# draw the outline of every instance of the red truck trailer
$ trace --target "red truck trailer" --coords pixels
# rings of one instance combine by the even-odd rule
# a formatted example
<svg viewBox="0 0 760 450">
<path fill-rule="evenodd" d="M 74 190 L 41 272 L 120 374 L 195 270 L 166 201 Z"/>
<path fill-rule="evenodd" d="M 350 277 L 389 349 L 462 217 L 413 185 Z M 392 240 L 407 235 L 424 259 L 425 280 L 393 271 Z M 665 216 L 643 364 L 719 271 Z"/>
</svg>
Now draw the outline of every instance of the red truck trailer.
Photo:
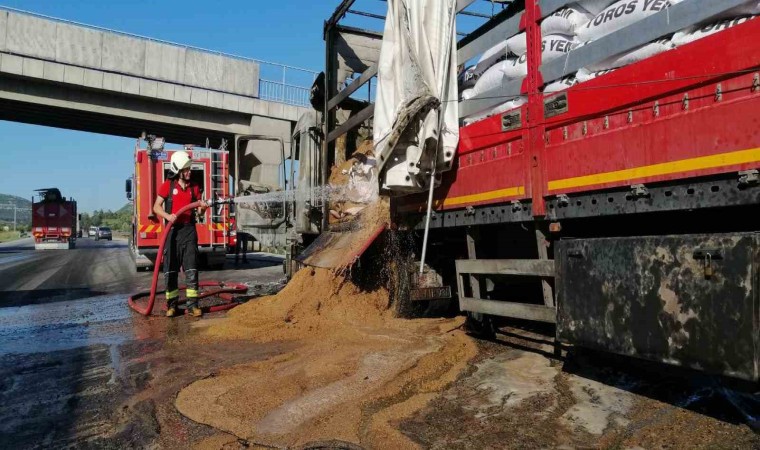
<svg viewBox="0 0 760 450">
<path fill-rule="evenodd" d="M 37 198 L 32 197 L 32 232 L 36 250 L 57 249 L 74 249 L 79 230 L 79 218 L 76 201 L 72 198 L 66 199 L 57 188 L 36 189 Z"/>
<path fill-rule="evenodd" d="M 168 178 L 170 158 L 174 151 L 164 149 L 164 141 L 160 138 L 149 136 L 145 139 L 138 139 L 135 148 L 135 159 L 134 176 L 126 180 L 126 193 L 133 206 L 132 231 L 130 245 L 136 270 L 152 268 L 155 262 L 159 243 L 159 238 L 163 230 L 163 221 L 154 214 L 153 207 L 159 186 Z M 223 266 L 226 254 L 235 244 L 235 234 L 230 232 L 230 220 L 229 205 L 224 205 L 222 210 L 209 208 L 203 216 L 199 217 L 196 226 L 201 263 L 206 267 L 217 268 Z M 192 169 L 192 178 L 200 187 L 204 198 L 229 197 L 229 184 L 228 153 L 224 148 L 216 150 L 186 145 L 182 148 L 189 152 L 193 160 Z"/>
<path fill-rule="evenodd" d="M 472 97 L 458 99 L 459 141 L 450 170 L 444 171 L 433 196 L 426 264 L 439 275 L 472 323 L 487 332 L 498 319 L 554 323 L 558 342 L 676 365 L 756 382 L 760 379 L 760 200 L 760 46 L 760 20 L 736 12 L 754 8 L 743 0 L 619 1 L 577 2 L 605 4 L 591 16 L 588 27 L 624 20 L 624 25 L 581 45 L 561 46 L 565 54 L 550 61 L 542 59 L 544 21 L 576 2 L 558 0 L 529 0 L 511 3 L 457 43 L 456 55 L 460 67 L 478 60 L 479 54 L 522 33 L 526 53 L 515 58 L 505 49 L 506 64 L 522 65 L 523 77 L 504 76 L 491 88 Z M 381 34 L 340 25 L 353 1 L 344 0 L 325 26 L 326 58 L 323 161 L 342 160 L 334 141 L 373 115 L 373 104 L 340 125 L 336 120 L 336 107 L 378 72 L 377 55 L 362 54 L 361 73 L 339 93 L 340 82 L 357 69 L 336 57 L 347 41 L 365 49 L 367 40 L 381 40 Z M 391 191 L 394 227 L 407 231 L 416 245 L 409 246 L 409 260 L 422 254 L 428 193 L 409 194 Z M 675 32 L 693 37 L 630 63 L 581 79 L 582 70 L 632 53 L 662 39 L 670 40 Z M 408 295 L 421 305 L 430 300 L 423 293 L 446 294 L 445 288 Z M 552 83 L 570 78 L 565 89 L 549 93 Z M 463 13 L 473 0 L 457 0 L 456 10 Z M 511 109 L 498 111 L 493 107 L 518 99 Z M 630 20 L 624 16 L 644 8 L 641 18 Z"/>
</svg>

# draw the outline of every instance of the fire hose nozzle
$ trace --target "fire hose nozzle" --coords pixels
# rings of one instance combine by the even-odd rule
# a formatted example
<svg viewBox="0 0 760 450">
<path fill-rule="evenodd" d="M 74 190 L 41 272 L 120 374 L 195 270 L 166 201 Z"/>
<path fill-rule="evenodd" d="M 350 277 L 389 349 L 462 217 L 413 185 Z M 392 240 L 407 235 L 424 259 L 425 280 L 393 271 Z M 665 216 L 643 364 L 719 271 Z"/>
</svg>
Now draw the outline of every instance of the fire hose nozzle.
<svg viewBox="0 0 760 450">
<path fill-rule="evenodd" d="M 225 204 L 230 204 L 234 202 L 234 198 L 230 197 L 220 197 L 216 198 L 209 198 L 207 201 L 208 207 L 211 208 L 214 213 L 218 215 L 222 213 L 222 206 Z"/>
<path fill-rule="evenodd" d="M 210 208 L 211 207 L 226 204 L 230 204 L 234 202 L 234 199 L 231 197 L 220 197 L 216 198 L 210 198 L 206 201 Z"/>
</svg>

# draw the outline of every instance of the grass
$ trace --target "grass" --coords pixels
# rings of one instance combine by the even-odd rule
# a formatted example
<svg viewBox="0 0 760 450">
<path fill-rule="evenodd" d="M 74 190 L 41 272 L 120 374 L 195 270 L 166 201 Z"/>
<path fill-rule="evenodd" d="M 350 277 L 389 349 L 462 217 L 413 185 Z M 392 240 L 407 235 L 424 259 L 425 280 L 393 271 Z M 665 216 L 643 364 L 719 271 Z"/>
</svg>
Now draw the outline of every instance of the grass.
<svg viewBox="0 0 760 450">
<path fill-rule="evenodd" d="M 0 243 L 5 242 L 16 240 L 20 238 L 19 233 L 18 231 L 14 232 L 15 231 L 0 231 Z"/>
</svg>

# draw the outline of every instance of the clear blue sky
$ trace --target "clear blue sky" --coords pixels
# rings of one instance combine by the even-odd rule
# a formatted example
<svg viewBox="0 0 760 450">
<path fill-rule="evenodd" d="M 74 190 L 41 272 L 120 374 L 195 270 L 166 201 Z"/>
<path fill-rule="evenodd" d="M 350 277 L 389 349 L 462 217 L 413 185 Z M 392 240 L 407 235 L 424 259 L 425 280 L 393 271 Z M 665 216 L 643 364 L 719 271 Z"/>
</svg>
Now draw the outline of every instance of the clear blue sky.
<svg viewBox="0 0 760 450">
<path fill-rule="evenodd" d="M 324 45 L 321 34 L 323 22 L 338 4 L 338 0 L 227 0 L 214 2 L 197 0 L 107 0 L 0 0 L 0 5 L 170 41 L 321 71 L 324 59 Z M 132 172 L 134 139 L 125 138 L 0 121 L 0 134 L 3 147 L 0 151 L 0 192 L 30 198 L 34 189 L 55 186 L 59 187 L 64 195 L 76 197 L 82 212 L 96 209 L 118 209 L 125 204 L 124 181 Z M 385 5 L 377 0 L 371 0 L 370 5 L 379 4 L 381 12 Z"/>
<path fill-rule="evenodd" d="M 323 23 L 339 4 L 339 0 L 231 0 L 213 1 L 191 0 L 0 0 L 1 5 L 83 23 L 253 58 L 321 71 L 324 63 Z M 0 132 L 3 147 L 0 151 L 0 192 L 29 198 L 35 188 L 58 186 L 64 195 L 78 198 L 80 211 L 89 212 L 96 209 L 118 209 L 126 203 L 123 189 L 124 181 L 132 172 L 135 139 L 94 134 L 0 121 Z M 384 15 L 387 4 L 379 0 L 358 0 L 353 8 Z M 346 23 L 354 26 L 382 30 L 382 21 L 350 15 Z M 464 18 L 466 31 L 474 29 L 483 19 Z M 483 12 L 493 13 L 491 2 L 483 1 L 474 6 Z"/>
</svg>

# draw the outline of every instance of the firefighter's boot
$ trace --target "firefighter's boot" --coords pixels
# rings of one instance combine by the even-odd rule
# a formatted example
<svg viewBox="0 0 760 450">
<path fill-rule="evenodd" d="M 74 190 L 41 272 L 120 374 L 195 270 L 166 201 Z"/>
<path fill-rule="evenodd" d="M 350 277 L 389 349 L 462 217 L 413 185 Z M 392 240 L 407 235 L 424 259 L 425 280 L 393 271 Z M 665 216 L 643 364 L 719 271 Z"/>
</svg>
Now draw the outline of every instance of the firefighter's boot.
<svg viewBox="0 0 760 450">
<path fill-rule="evenodd" d="M 167 291 L 166 296 L 167 306 L 166 317 L 174 317 L 178 315 L 177 302 L 179 297 L 179 293 L 178 289 L 173 291 Z"/>
<path fill-rule="evenodd" d="M 187 313 L 194 317 L 202 317 L 202 311 L 198 305 L 198 298 L 199 294 L 198 290 L 188 287 L 186 291 L 187 299 Z M 188 285 L 193 284 L 197 285 L 197 271 L 195 270 L 185 272 L 188 278 Z"/>
</svg>

